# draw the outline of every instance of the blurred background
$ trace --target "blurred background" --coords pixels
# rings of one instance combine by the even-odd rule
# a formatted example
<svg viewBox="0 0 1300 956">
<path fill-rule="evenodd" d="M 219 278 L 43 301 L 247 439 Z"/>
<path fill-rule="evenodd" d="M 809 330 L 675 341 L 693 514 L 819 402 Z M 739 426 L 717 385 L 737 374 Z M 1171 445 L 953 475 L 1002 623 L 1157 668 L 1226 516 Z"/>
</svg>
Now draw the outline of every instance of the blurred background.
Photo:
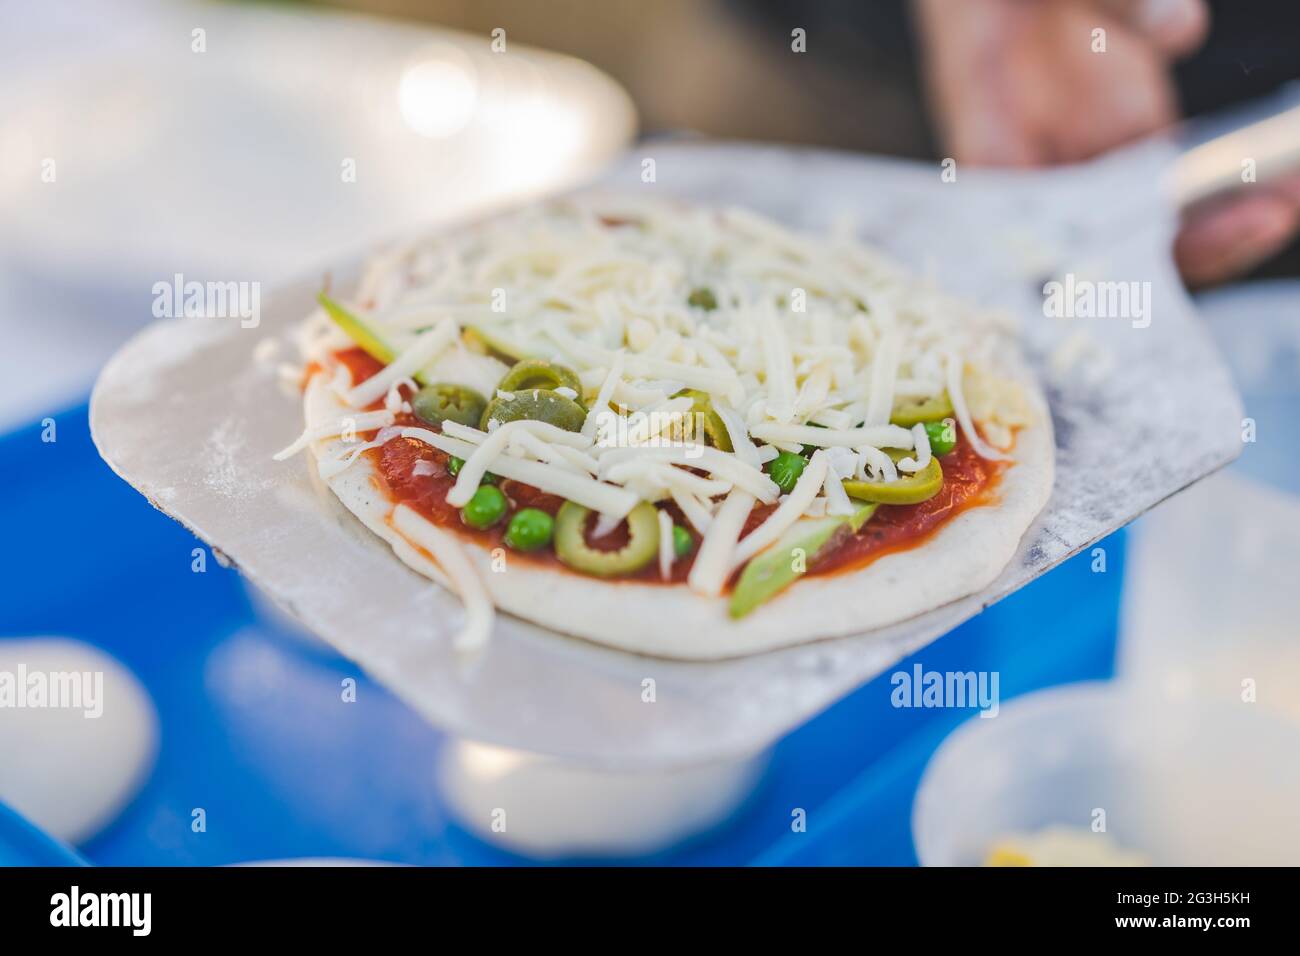
<svg viewBox="0 0 1300 956">
<path fill-rule="evenodd" d="M 69 844 L 95 863 L 217 864 L 309 856 L 456 864 L 602 857 L 680 863 L 850 863 L 975 862 L 1007 835 L 1033 830 L 1044 859 L 1077 852 L 1069 836 L 1041 844 L 1051 826 L 1088 827 L 1058 796 L 1070 775 L 1147 781 L 1114 801 L 1164 808 L 1171 788 L 1209 786 L 1246 733 L 1260 762 L 1232 769 L 1278 802 L 1294 798 L 1300 666 L 1293 581 L 1300 566 L 1294 451 L 1300 405 L 1300 184 L 1292 181 L 1188 211 L 1175 255 L 1261 429 L 1240 462 L 1104 542 L 1111 563 L 1101 575 L 1079 556 L 916 656 L 928 669 L 998 670 L 1004 699 L 1087 679 L 1108 683 L 951 733 L 970 713 L 893 709 L 884 677 L 861 689 L 753 761 L 688 778 L 601 779 L 448 740 L 362 677 L 361 707 L 339 708 L 336 687 L 355 670 L 259 603 L 229 570 L 190 573 L 193 539 L 109 473 L 90 446 L 83 402 L 100 367 L 127 337 L 152 319 L 153 284 L 174 276 L 280 283 L 377 241 L 583 182 L 643 137 L 774 141 L 969 165 L 1032 166 L 1084 161 L 1194 115 L 1252 103 L 1300 76 L 1300 12 L 1281 4 L 1116 0 L 883 0 L 869 4 L 840 0 L 393 0 L 305 3 L 14 0 L 0 8 L 0 46 L 8 79 L 0 90 L 0 462 L 7 490 L 0 507 L 21 548 L 5 549 L 0 661 L 94 661 L 135 705 L 94 726 L 0 710 L 0 795 L 20 816 L 0 815 L 0 859 L 64 858 Z M 505 786 L 572 795 L 580 819 L 605 800 L 638 794 L 646 833 L 618 820 L 587 834 L 569 818 L 540 820 L 537 837 L 499 838 L 466 820 Z M 1122 741 L 1134 685 L 1147 705 L 1241 707 L 1244 680 L 1260 680 L 1263 721 L 1242 729 L 1197 710 L 1180 737 L 1143 740 L 1152 753 L 1210 754 L 1191 764 L 1155 763 Z M 1260 814 L 1275 839 L 1262 843 L 1235 829 L 1211 848 L 1214 862 L 1259 862 L 1271 851 L 1300 863 L 1283 815 Z M 1158 862 L 1183 862 L 1211 844 L 1183 817 L 1163 820 L 1160 840 L 1124 835 L 1119 843 Z M 1085 769 L 1034 746 L 1057 727 L 1087 728 L 1100 748 Z M 960 799 L 970 761 L 1000 754 L 1002 775 Z M 1079 607 L 1050 642 L 1029 642 L 1050 607 Z M 1023 758 L 1043 780 L 1007 820 L 1007 783 L 1031 778 Z M 58 451 L 35 450 L 53 420 Z M 1087 48 L 1105 28 L 1109 60 Z"/>
</svg>

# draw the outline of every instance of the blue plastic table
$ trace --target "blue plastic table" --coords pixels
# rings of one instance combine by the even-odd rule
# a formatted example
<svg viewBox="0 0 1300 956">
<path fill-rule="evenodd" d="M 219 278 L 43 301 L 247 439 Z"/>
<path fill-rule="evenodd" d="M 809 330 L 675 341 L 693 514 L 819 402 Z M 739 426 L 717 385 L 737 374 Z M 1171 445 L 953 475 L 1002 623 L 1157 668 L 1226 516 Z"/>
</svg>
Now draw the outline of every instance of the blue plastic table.
<svg viewBox="0 0 1300 956">
<path fill-rule="evenodd" d="M 191 571 L 194 538 L 110 472 L 92 447 L 84 405 L 56 414 L 57 442 L 43 443 L 39 424 L 0 438 L 0 471 L 6 478 L 0 513 L 9 543 L 0 553 L 5 595 L 0 611 L 0 638 L 61 634 L 98 645 L 131 667 L 151 693 L 161 717 L 162 737 L 157 764 L 139 797 L 111 827 L 80 849 L 91 862 L 105 864 L 216 864 L 297 857 L 355 857 L 424 864 L 516 864 L 529 862 L 483 843 L 451 822 L 432 785 L 433 758 L 446 739 L 341 657 L 306 644 L 257 619 L 236 574 L 209 560 L 204 574 Z M 848 696 L 779 743 L 770 769 L 751 799 L 719 830 L 647 862 L 682 864 L 914 864 L 909 828 L 912 795 L 927 758 L 945 734 L 975 711 L 894 709 L 888 673 Z M 1123 532 L 1102 542 L 1108 553 L 1106 573 L 1093 573 L 1085 552 L 912 657 L 898 668 L 999 671 L 1002 700 L 1051 684 L 1108 676 L 1112 670 L 1123 557 Z M 6 814 L 0 820 L 0 863 L 75 861 Z M 358 677 L 358 702 L 339 707 L 338 684 L 346 676 Z M 791 832 L 791 811 L 806 810 L 807 832 Z M 206 832 L 191 831 L 191 812 L 206 810 Z"/>
</svg>

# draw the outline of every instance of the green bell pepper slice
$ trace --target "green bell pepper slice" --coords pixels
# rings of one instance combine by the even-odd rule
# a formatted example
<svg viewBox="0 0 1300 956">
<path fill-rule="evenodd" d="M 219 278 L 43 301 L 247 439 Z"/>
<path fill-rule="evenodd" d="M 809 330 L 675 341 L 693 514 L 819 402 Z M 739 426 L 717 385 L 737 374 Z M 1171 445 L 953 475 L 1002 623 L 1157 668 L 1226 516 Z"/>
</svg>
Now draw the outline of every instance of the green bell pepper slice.
<svg viewBox="0 0 1300 956">
<path fill-rule="evenodd" d="M 879 506 L 874 502 L 859 506 L 852 514 L 799 521 L 771 546 L 751 559 L 742 572 L 731 595 L 729 613 L 732 618 L 741 618 L 785 589 L 796 580 L 822 555 L 828 553 L 841 535 L 857 533 Z M 795 550 L 803 550 L 805 563 L 802 570 L 797 570 L 794 555 Z"/>
</svg>

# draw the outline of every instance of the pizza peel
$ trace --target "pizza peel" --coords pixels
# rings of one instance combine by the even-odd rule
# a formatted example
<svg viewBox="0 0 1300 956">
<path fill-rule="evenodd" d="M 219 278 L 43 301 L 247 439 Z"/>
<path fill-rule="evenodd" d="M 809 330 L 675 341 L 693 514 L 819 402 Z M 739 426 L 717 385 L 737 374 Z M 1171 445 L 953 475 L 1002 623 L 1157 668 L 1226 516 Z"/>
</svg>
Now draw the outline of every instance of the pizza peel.
<svg viewBox="0 0 1300 956">
<path fill-rule="evenodd" d="M 849 227 L 954 292 L 1009 310 L 1023 328 L 1026 351 L 1050 400 L 1058 450 L 1052 501 L 1024 537 L 1017 555 L 993 584 L 977 594 L 876 632 L 718 662 L 679 662 L 619 653 L 501 615 L 490 646 L 469 661 L 449 645 L 461 617 L 459 600 L 406 568 L 330 495 L 322 492 L 305 456 L 281 464 L 272 457 L 302 430 L 300 401 L 280 391 L 273 370 L 253 357 L 307 314 L 327 272 L 336 288 L 349 289 L 368 249 L 264 296 L 257 329 L 228 318 L 164 319 L 136 334 L 103 369 L 91 401 L 91 425 L 98 448 L 109 465 L 160 509 L 184 524 L 290 613 L 439 727 L 468 738 L 610 768 L 696 765 L 754 753 L 907 655 L 1229 461 L 1241 452 L 1242 404 L 1169 259 L 1178 206 L 1239 182 L 1243 158 L 1254 158 L 1261 181 L 1295 158 L 1300 116 L 1294 108 L 1189 149 L 1185 140 L 1147 142 L 1081 166 L 1046 171 L 980 172 L 962 169 L 948 182 L 938 166 L 774 146 L 656 141 L 642 144 L 603 177 L 600 186 L 753 208 L 797 228 Z M 1045 315 L 1044 282 L 1068 274 L 1077 282 L 1136 282 L 1150 293 L 1145 315 L 1059 318 Z M 1047 619 L 1026 641 L 1051 641 L 1053 623 Z M 655 183 L 642 182 L 646 158 L 654 159 Z M 625 608 L 628 616 L 656 613 L 647 606 Z"/>
</svg>

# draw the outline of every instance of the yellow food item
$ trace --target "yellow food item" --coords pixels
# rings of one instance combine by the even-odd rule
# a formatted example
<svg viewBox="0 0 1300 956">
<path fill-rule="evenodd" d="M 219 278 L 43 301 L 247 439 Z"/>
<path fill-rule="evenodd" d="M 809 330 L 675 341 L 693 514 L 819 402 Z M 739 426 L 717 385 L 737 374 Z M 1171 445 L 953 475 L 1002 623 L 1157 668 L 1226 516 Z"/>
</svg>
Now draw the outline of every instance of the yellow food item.
<svg viewBox="0 0 1300 956">
<path fill-rule="evenodd" d="M 962 389 L 972 420 L 979 424 L 981 432 L 989 443 L 1003 450 L 1011 447 L 1015 428 L 1027 426 L 1032 423 L 1032 411 L 1024 390 L 1018 382 L 990 375 L 975 364 L 967 363 L 964 367 Z"/>
<path fill-rule="evenodd" d="M 1018 849 L 1006 844 L 999 844 L 990 850 L 984 862 L 984 866 L 999 867 L 1026 867 L 1033 866 L 1033 860 L 1026 854 Z"/>
<path fill-rule="evenodd" d="M 1053 825 L 1031 833 L 1010 833 L 995 842 L 985 856 L 983 866 L 1148 866 L 1151 862 L 1144 854 L 1118 845 L 1107 832 L 1094 832 L 1088 827 Z"/>
</svg>

